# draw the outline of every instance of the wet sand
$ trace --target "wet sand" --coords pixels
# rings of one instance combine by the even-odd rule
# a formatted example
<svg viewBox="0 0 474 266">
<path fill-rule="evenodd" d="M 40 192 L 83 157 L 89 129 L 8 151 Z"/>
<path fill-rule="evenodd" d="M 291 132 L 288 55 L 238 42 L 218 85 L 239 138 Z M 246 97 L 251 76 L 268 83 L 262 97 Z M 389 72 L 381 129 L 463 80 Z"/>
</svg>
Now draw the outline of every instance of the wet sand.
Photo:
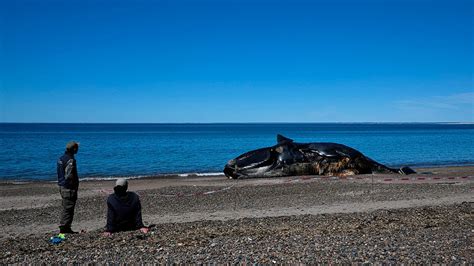
<svg viewBox="0 0 474 266">
<path fill-rule="evenodd" d="M 191 263 L 195 262 L 264 263 L 301 262 L 305 263 L 328 262 L 418 262 L 429 263 L 474 262 L 474 248 L 472 242 L 474 231 L 474 167 L 416 168 L 418 174 L 408 176 L 392 175 L 363 175 L 344 178 L 288 177 L 267 179 L 229 180 L 222 176 L 183 178 L 151 178 L 131 180 L 128 188 L 141 196 L 144 223 L 154 225 L 150 233 L 130 232 L 118 233 L 109 238 L 100 235 L 105 224 L 106 208 L 105 199 L 112 190 L 114 181 L 89 181 L 81 183 L 73 229 L 87 232 L 69 236 L 61 245 L 48 244 L 48 239 L 56 233 L 61 201 L 56 184 L 52 182 L 37 182 L 17 184 L 0 183 L 0 222 L 2 229 L 0 236 L 1 255 L 0 262 L 142 262 Z"/>
</svg>

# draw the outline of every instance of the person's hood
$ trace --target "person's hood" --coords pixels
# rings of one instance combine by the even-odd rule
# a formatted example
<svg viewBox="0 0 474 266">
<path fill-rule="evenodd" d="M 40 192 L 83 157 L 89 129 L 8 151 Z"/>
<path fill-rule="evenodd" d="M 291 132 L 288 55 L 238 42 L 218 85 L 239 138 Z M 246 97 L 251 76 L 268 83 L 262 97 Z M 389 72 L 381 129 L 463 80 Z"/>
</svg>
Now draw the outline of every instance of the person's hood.
<svg viewBox="0 0 474 266">
<path fill-rule="evenodd" d="M 130 192 L 124 191 L 122 190 L 124 189 L 119 186 L 115 186 L 114 189 L 115 193 L 113 194 L 116 199 L 122 203 L 127 205 L 131 205 L 132 204 L 134 199 L 133 198 Z"/>
</svg>

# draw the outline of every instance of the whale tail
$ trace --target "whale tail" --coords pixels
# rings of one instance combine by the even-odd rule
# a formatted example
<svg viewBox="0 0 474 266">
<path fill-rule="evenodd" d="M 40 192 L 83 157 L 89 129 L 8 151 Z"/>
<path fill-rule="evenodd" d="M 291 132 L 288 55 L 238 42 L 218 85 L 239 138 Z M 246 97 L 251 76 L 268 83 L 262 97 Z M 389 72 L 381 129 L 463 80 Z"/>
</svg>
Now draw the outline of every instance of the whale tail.
<svg viewBox="0 0 474 266">
<path fill-rule="evenodd" d="M 401 167 L 398 171 L 398 173 L 402 174 L 403 175 L 407 175 L 416 173 L 416 171 L 415 171 L 411 168 L 407 166 L 403 166 L 405 167 Z"/>
<path fill-rule="evenodd" d="M 416 171 L 409 167 L 405 166 L 398 169 L 394 168 L 390 168 L 383 165 L 379 165 L 376 169 L 376 172 L 383 173 L 397 173 L 403 175 L 407 175 L 416 173 Z"/>
<path fill-rule="evenodd" d="M 417 172 L 413 170 L 413 169 L 407 166 L 404 166 L 398 169 L 395 168 L 391 168 L 372 160 L 369 158 L 368 157 L 369 160 L 372 164 L 372 172 L 385 173 L 396 173 L 404 175 L 407 175 L 412 174 Z"/>
<path fill-rule="evenodd" d="M 383 173 L 387 173 L 385 174 L 391 173 L 405 175 L 416 174 L 416 171 L 407 166 L 400 167 L 399 169 L 393 168 L 388 167 L 384 165 L 377 165 L 372 171 L 372 172 Z"/>
</svg>

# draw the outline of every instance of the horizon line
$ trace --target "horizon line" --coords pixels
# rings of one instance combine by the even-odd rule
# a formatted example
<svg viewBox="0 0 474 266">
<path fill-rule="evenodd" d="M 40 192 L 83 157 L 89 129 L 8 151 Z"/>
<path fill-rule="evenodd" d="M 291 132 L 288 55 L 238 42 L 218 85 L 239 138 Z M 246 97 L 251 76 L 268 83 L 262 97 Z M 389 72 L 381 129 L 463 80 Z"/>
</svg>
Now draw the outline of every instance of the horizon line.
<svg viewBox="0 0 474 266">
<path fill-rule="evenodd" d="M 359 122 L 336 121 L 334 122 L 0 122 L 0 124 L 474 124 L 474 121 L 462 121 L 450 122 L 446 121 L 430 122 L 406 122 L 402 121 L 396 122 L 385 122 L 381 121 L 377 122 L 369 121 L 363 122 Z"/>
</svg>

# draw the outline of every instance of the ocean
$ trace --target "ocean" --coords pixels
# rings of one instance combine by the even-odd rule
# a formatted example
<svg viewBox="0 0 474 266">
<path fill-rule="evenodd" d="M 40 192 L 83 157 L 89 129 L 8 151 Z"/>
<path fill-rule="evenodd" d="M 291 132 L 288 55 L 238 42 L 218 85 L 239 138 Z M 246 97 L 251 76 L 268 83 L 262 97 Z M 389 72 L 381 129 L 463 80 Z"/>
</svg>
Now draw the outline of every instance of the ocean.
<svg viewBox="0 0 474 266">
<path fill-rule="evenodd" d="M 63 154 L 65 145 L 68 141 L 73 140 L 80 142 L 80 150 L 76 157 L 80 178 L 106 178 L 119 176 L 136 177 L 173 174 L 220 174 L 227 161 L 247 151 L 276 144 L 276 134 L 281 134 L 298 142 L 335 142 L 350 146 L 379 162 L 394 167 L 405 165 L 415 167 L 427 166 L 474 165 L 474 124 L 424 123 L 279 123 L 232 124 L 50 124 L 0 123 L 0 180 L 56 180 L 56 160 Z"/>
</svg>

